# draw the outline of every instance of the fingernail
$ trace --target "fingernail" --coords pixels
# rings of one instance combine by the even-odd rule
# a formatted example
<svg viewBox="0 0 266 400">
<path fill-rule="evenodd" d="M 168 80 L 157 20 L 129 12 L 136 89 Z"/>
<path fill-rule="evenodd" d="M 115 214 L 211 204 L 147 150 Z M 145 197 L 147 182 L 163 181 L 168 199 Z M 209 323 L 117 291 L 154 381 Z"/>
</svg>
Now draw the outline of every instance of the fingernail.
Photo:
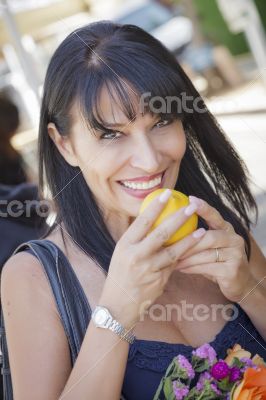
<svg viewBox="0 0 266 400">
<path fill-rule="evenodd" d="M 160 196 L 159 198 L 159 202 L 163 203 L 167 203 L 166 202 L 170 197 L 172 193 L 172 191 L 170 189 L 166 189 Z"/>
<path fill-rule="evenodd" d="M 206 232 L 207 231 L 203 228 L 199 228 L 199 229 L 194 232 L 193 232 L 192 236 L 195 238 L 199 238 L 203 236 Z"/>
<path fill-rule="evenodd" d="M 203 205 L 203 201 L 200 199 L 194 196 L 190 195 L 189 198 L 190 202 L 194 204 L 197 204 L 199 208 Z"/>
<path fill-rule="evenodd" d="M 184 214 L 187 216 L 191 216 L 197 209 L 197 204 L 191 204 L 185 209 Z"/>
</svg>

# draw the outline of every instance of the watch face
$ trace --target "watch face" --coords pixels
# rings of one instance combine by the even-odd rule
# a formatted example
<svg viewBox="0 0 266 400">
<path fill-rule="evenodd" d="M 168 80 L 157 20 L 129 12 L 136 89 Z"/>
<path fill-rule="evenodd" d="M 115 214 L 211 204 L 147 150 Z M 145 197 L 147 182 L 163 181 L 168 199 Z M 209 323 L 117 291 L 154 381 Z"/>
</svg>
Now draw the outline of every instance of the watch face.
<svg viewBox="0 0 266 400">
<path fill-rule="evenodd" d="M 96 323 L 101 325 L 104 324 L 108 317 L 106 311 L 102 309 L 101 309 L 97 311 L 95 315 L 95 319 L 94 317 Z"/>
</svg>

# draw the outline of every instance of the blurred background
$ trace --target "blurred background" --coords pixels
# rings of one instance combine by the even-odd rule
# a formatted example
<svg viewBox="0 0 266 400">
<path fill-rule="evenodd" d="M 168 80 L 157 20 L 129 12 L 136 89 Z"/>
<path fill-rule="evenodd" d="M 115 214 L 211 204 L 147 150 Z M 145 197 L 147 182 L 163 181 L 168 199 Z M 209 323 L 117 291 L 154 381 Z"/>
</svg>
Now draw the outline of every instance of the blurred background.
<svg viewBox="0 0 266 400">
<path fill-rule="evenodd" d="M 55 49 L 68 33 L 80 26 L 99 19 L 111 19 L 119 22 L 136 24 L 148 31 L 160 40 L 173 52 L 216 117 L 248 166 L 252 182 L 251 187 L 259 205 L 259 220 L 252 233 L 266 255 L 266 113 L 266 41 L 265 37 L 266 19 L 266 1 L 259 0 L 140 0 L 0 0 L 0 96 L 8 99 L 16 105 L 19 112 L 19 124 L 15 124 L 9 138 L 12 148 L 20 157 L 28 182 L 37 183 L 37 165 L 36 144 L 40 101 L 44 77 L 48 62 Z M 9 109 L 5 109 L 2 115 L 12 118 Z"/>
</svg>

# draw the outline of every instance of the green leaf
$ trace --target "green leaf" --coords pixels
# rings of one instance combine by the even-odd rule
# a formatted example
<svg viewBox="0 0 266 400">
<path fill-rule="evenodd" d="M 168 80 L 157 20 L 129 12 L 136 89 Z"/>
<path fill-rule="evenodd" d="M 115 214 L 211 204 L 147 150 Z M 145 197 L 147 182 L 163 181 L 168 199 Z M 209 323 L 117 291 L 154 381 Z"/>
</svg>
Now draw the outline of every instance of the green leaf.
<svg viewBox="0 0 266 400">
<path fill-rule="evenodd" d="M 234 357 L 232 362 L 232 366 L 235 366 L 241 369 L 246 364 L 242 362 L 236 357 Z"/>
<path fill-rule="evenodd" d="M 163 388 L 163 391 L 166 399 L 169 400 L 167 399 L 172 399 L 173 394 L 173 390 L 172 381 L 170 377 L 167 377 L 165 380 Z"/>
<path fill-rule="evenodd" d="M 230 393 L 230 400 L 233 400 L 233 396 L 236 389 L 239 384 L 237 381 L 233 386 Z"/>
<path fill-rule="evenodd" d="M 185 400 L 197 400 L 199 396 L 199 393 L 197 389 L 195 388 L 197 387 L 195 387 L 191 389 L 188 394 L 184 399 Z"/>
<path fill-rule="evenodd" d="M 219 381 L 217 381 L 217 385 L 219 389 L 225 392 L 229 392 L 232 388 L 234 385 L 234 383 L 229 381 L 229 377 L 227 377 Z"/>
<path fill-rule="evenodd" d="M 212 381 L 210 380 L 206 380 L 203 389 L 196 398 L 198 400 L 213 400 L 224 399 L 224 393 L 223 395 L 219 395 L 212 389 L 211 385 Z"/>
<path fill-rule="evenodd" d="M 171 396 L 170 394 L 170 396 L 169 399 L 166 400 L 176 400 L 176 397 L 173 391 Z"/>
<path fill-rule="evenodd" d="M 202 359 L 202 362 L 201 362 L 194 368 L 196 372 L 203 372 L 209 369 L 209 363 L 207 359 Z"/>
<path fill-rule="evenodd" d="M 165 373 L 165 377 L 170 377 L 168 376 L 172 375 L 173 371 L 175 371 L 176 367 L 175 359 L 173 359 L 171 363 L 169 365 Z"/>
</svg>

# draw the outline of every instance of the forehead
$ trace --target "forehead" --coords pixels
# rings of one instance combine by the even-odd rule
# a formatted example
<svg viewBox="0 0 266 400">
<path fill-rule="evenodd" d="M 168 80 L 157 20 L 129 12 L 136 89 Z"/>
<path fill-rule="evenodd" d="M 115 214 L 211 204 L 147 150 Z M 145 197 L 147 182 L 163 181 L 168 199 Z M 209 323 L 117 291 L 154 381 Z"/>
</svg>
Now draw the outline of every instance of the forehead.
<svg viewBox="0 0 266 400">
<path fill-rule="evenodd" d="M 109 86 L 103 85 L 100 91 L 97 103 L 97 109 L 100 114 L 102 119 L 107 122 L 113 123 L 117 122 L 121 123 L 125 123 L 130 122 L 124 111 L 122 101 L 118 94 L 113 88 Z M 128 97 L 130 98 L 130 102 L 133 110 L 132 114 L 137 117 L 140 112 L 139 101 L 139 96 L 131 86 L 125 82 L 122 82 Z"/>
</svg>

